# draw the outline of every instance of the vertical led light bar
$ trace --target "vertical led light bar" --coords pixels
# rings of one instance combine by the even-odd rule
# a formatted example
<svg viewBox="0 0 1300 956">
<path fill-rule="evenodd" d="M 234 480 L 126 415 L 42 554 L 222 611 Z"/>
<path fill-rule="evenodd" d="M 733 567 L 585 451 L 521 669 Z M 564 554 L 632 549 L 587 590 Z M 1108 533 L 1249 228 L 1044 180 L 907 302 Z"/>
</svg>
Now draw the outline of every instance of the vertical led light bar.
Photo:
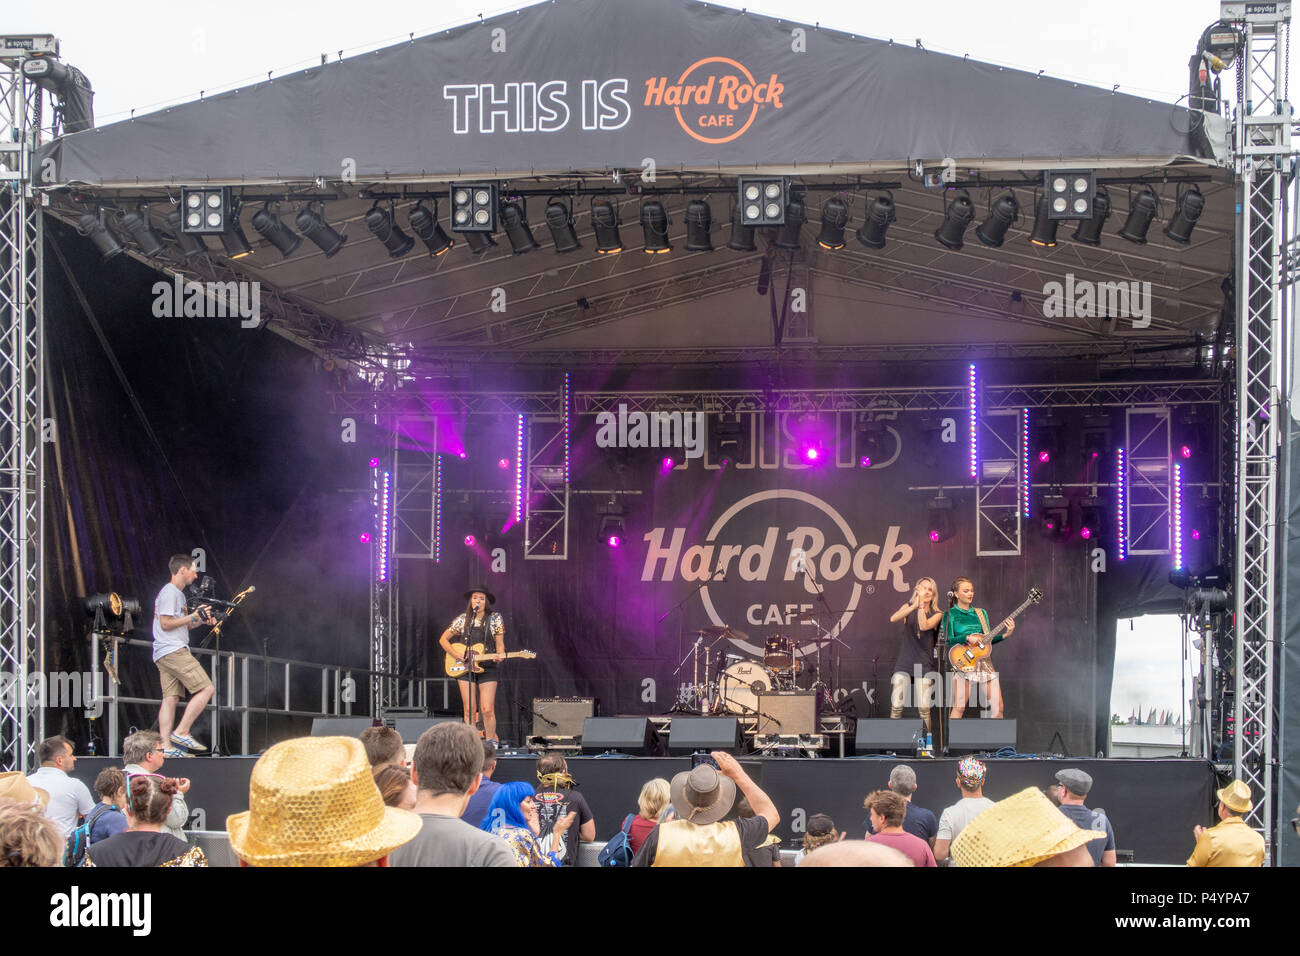
<svg viewBox="0 0 1300 956">
<path fill-rule="evenodd" d="M 383 582 L 387 581 L 389 569 L 389 542 L 391 474 L 385 471 L 383 475 L 381 502 L 380 555 L 378 565 L 378 581 Z"/>
<path fill-rule="evenodd" d="M 969 476 L 972 480 L 977 478 L 977 405 L 976 382 L 976 365 L 973 363 L 968 366 L 968 396 L 969 418 Z"/>
<path fill-rule="evenodd" d="M 435 454 L 434 487 L 434 557 L 435 563 L 440 563 L 441 557 L 441 510 L 443 494 L 441 476 L 441 456 Z"/>
<path fill-rule="evenodd" d="M 1180 464 L 1174 464 L 1173 469 L 1173 503 L 1172 524 L 1174 552 L 1174 569 L 1184 569 L 1183 550 L 1183 516 L 1182 473 Z"/>
<path fill-rule="evenodd" d="M 1029 437 L 1030 431 L 1029 410 L 1026 406 L 1022 409 L 1021 460 L 1021 484 L 1020 488 L 1022 517 L 1026 519 L 1031 518 L 1031 504 L 1029 468 Z"/>
<path fill-rule="evenodd" d="M 522 521 L 523 502 L 524 472 L 524 463 L 523 458 L 525 418 L 521 412 L 517 417 L 517 427 L 515 465 L 515 502 L 513 516 L 514 524 Z"/>
<path fill-rule="evenodd" d="M 563 395 L 564 439 L 564 480 L 567 485 L 570 480 L 570 417 L 571 409 L 570 376 L 567 371 L 564 376 Z"/>
<path fill-rule="evenodd" d="M 1125 518 L 1127 498 L 1127 481 L 1124 449 L 1121 447 L 1117 449 L 1117 479 L 1116 483 L 1117 491 L 1117 554 L 1120 561 L 1124 560 L 1127 555 L 1127 528 L 1125 522 Z"/>
</svg>

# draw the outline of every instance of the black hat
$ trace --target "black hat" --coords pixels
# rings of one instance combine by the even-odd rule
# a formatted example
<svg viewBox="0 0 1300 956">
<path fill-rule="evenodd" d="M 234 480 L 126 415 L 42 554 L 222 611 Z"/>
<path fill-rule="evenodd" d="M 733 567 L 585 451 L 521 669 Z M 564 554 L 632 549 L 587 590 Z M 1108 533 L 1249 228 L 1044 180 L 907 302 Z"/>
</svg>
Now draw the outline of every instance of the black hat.
<svg viewBox="0 0 1300 956">
<path fill-rule="evenodd" d="M 495 605 L 496 601 L 495 595 L 485 586 L 473 586 L 463 594 L 466 601 L 470 599 L 473 593 L 485 593 L 489 605 Z"/>
</svg>

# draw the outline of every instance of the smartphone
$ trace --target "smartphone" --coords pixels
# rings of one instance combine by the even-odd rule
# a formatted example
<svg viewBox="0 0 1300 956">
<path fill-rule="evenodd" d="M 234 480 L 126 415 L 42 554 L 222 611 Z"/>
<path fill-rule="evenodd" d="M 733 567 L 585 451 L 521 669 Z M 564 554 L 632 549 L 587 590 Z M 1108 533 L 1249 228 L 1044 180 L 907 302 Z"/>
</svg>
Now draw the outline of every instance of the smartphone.
<svg viewBox="0 0 1300 956">
<path fill-rule="evenodd" d="M 708 752 L 697 752 L 692 755 L 692 761 L 691 765 L 692 769 L 702 765 L 712 766 L 715 770 L 720 769 L 715 759 Z"/>
</svg>

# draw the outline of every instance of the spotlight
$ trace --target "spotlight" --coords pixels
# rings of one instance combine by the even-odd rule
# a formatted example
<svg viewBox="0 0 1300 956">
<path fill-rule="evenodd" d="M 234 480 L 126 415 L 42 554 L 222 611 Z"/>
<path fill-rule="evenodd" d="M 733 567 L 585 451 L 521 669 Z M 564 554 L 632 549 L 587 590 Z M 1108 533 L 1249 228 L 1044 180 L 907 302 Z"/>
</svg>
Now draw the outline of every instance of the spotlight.
<svg viewBox="0 0 1300 956">
<path fill-rule="evenodd" d="M 498 197 L 498 184 L 493 182 L 454 184 L 450 185 L 451 217 L 452 230 L 458 232 L 475 232 L 494 233 L 497 226 L 496 217 L 499 206 Z"/>
<path fill-rule="evenodd" d="M 641 203 L 640 220 L 645 239 L 644 252 L 648 254 L 661 254 L 670 252 L 672 248 L 668 239 L 668 230 L 669 220 L 662 202 L 656 199 L 651 199 Z"/>
<path fill-rule="evenodd" d="M 347 237 L 333 229 L 325 220 L 322 213 L 312 208 L 310 204 L 301 209 L 295 216 L 295 224 L 300 233 L 317 245 L 327 258 L 334 256 L 347 241 Z"/>
<path fill-rule="evenodd" d="M 1036 204 L 1035 221 L 1029 240 L 1032 244 L 1042 247 L 1054 247 L 1057 241 L 1056 237 L 1059 220 L 1051 217 L 1050 212 L 1050 198 L 1045 192 Z"/>
<path fill-rule="evenodd" d="M 533 236 L 527 222 L 525 199 L 519 198 L 517 202 L 513 197 L 502 203 L 500 207 L 500 217 L 502 228 L 510 242 L 513 254 L 519 255 L 540 247 Z"/>
<path fill-rule="evenodd" d="M 1002 246 L 1007 232 L 1019 215 L 1018 201 L 1013 193 L 1006 193 L 995 200 L 991 205 L 988 218 L 976 228 L 975 233 L 980 243 L 994 248 Z"/>
<path fill-rule="evenodd" d="M 271 203 L 266 203 L 259 211 L 254 214 L 251 220 L 254 229 L 281 252 L 283 258 L 287 258 L 301 245 L 302 237 L 289 230 L 280 220 L 277 212 L 271 210 Z"/>
<path fill-rule="evenodd" d="M 1104 512 L 1095 496 L 1090 496 L 1080 499 L 1076 499 L 1076 503 L 1072 504 L 1072 520 L 1078 529 L 1079 537 L 1086 541 L 1094 540 L 1100 537 L 1104 530 L 1102 524 Z"/>
<path fill-rule="evenodd" d="M 855 449 L 860 467 L 869 468 L 884 461 L 888 456 L 888 450 L 886 446 L 886 430 L 884 424 L 873 420 L 869 413 L 863 413 L 856 424 L 855 433 Z"/>
<path fill-rule="evenodd" d="M 1164 236 L 1180 244 L 1188 244 L 1192 230 L 1203 212 L 1205 203 L 1203 194 L 1193 185 L 1187 191 L 1182 193 L 1177 202 L 1174 214 L 1164 230 Z"/>
<path fill-rule="evenodd" d="M 697 199 L 693 199 L 687 203 L 684 219 L 686 223 L 687 235 L 685 246 L 686 251 L 713 251 L 713 247 L 710 234 L 712 225 L 711 209 L 707 202 Z"/>
<path fill-rule="evenodd" d="M 1093 214 L 1091 218 L 1080 222 L 1072 236 L 1075 241 L 1092 246 L 1099 246 L 1104 226 L 1111 213 L 1111 205 L 1107 189 L 1103 186 L 1097 186 L 1093 207 Z"/>
<path fill-rule="evenodd" d="M 727 248 L 737 251 L 746 252 L 756 252 L 755 233 L 754 228 L 743 224 L 741 207 L 737 206 L 733 212 L 730 238 L 727 243 Z"/>
<path fill-rule="evenodd" d="M 601 255 L 609 255 L 621 252 L 623 247 L 619 230 L 620 223 L 617 208 L 607 200 L 598 200 L 591 203 L 591 217 L 596 240 L 596 252 Z"/>
<path fill-rule="evenodd" d="M 29 82 L 48 91 L 58 99 L 58 113 L 62 121 L 61 133 L 74 133 L 94 128 L 93 91 L 89 80 L 79 69 L 58 59 L 50 49 L 39 49 L 31 44 L 33 38 L 6 37 L 6 51 L 15 50 L 19 56 L 26 56 L 22 63 L 22 73 Z M 35 39 L 37 44 L 45 46 L 43 39 Z"/>
<path fill-rule="evenodd" d="M 1065 540 L 1069 535 L 1071 530 L 1069 513 L 1071 504 L 1061 495 L 1044 495 L 1040 500 L 1038 511 L 1041 535 L 1051 540 Z"/>
<path fill-rule="evenodd" d="M 186 259 L 207 251 L 207 248 L 200 237 L 183 229 L 183 222 L 181 213 L 179 209 L 173 209 L 166 218 L 166 223 Z"/>
<path fill-rule="evenodd" d="M 752 227 L 772 227 L 784 224 L 789 201 L 787 181 L 782 177 L 739 177 L 738 182 L 739 207 L 743 224 Z"/>
<path fill-rule="evenodd" d="M 467 534 L 463 540 L 464 544 L 468 547 L 473 547 L 476 543 L 476 536 L 472 534 Z"/>
<path fill-rule="evenodd" d="M 380 459 L 377 457 L 373 457 L 369 459 L 368 464 L 370 468 L 374 469 L 379 467 L 380 463 Z"/>
<path fill-rule="evenodd" d="M 619 547 L 626 532 L 623 508 L 612 495 L 608 501 L 597 506 L 597 514 L 600 518 L 598 539 L 611 548 Z"/>
<path fill-rule="evenodd" d="M 575 251 L 582 247 L 577 237 L 571 207 L 556 198 L 548 201 L 544 216 L 552 235 L 556 252 L 562 254 Z"/>
<path fill-rule="evenodd" d="M 955 532 L 953 510 L 953 499 L 941 495 L 930 500 L 928 507 L 928 538 L 933 543 L 937 543 L 947 540 L 953 536 Z"/>
<path fill-rule="evenodd" d="M 1121 237 L 1138 244 L 1145 244 L 1147 232 L 1158 208 L 1158 196 L 1151 187 L 1147 186 L 1133 199 L 1128 216 L 1124 225 L 1118 233 Z"/>
<path fill-rule="evenodd" d="M 814 463 L 820 460 L 821 456 L 821 451 L 816 445 L 807 445 L 803 450 L 803 456 L 806 461 L 810 463 Z"/>
<path fill-rule="evenodd" d="M 1048 200 L 1047 216 L 1052 219 L 1090 219 L 1094 213 L 1094 196 L 1096 189 L 1095 170 L 1056 170 L 1043 172 L 1043 191 Z"/>
<path fill-rule="evenodd" d="M 471 254 L 477 256 L 481 255 L 490 248 L 497 245 L 496 241 L 489 234 L 482 232 L 465 232 L 463 234 L 467 245 Z"/>
<path fill-rule="evenodd" d="M 438 220 L 438 207 L 435 199 L 433 211 L 429 210 L 421 201 L 408 212 L 408 223 L 412 231 L 427 247 L 431 256 L 436 257 L 443 255 L 453 247 L 454 241 L 445 231 Z"/>
<path fill-rule="evenodd" d="M 817 240 L 820 247 L 831 251 L 843 249 L 845 244 L 844 233 L 849 217 L 849 207 L 842 199 L 833 196 L 824 203 L 822 210 L 822 226 Z"/>
<path fill-rule="evenodd" d="M 133 618 L 140 616 L 141 607 L 138 599 L 126 598 L 115 592 L 88 595 L 83 602 L 85 613 L 94 619 L 93 630 L 98 633 L 125 634 L 134 629 Z"/>
<path fill-rule="evenodd" d="M 896 220 L 896 212 L 891 192 L 883 191 L 867 203 L 864 225 L 858 229 L 856 233 L 859 242 L 864 246 L 871 249 L 883 249 L 886 244 L 886 235 L 889 225 Z"/>
<path fill-rule="evenodd" d="M 508 458 L 499 458 L 497 464 L 498 468 L 504 470 L 510 468 L 511 463 Z"/>
<path fill-rule="evenodd" d="M 239 216 L 241 207 L 240 200 L 232 199 L 226 227 L 220 234 L 221 241 L 228 257 L 234 260 L 243 258 L 251 255 L 253 251 L 242 228 Z"/>
<path fill-rule="evenodd" d="M 802 195 L 791 197 L 785 208 L 784 220 L 774 244 L 779 248 L 791 250 L 796 250 L 800 248 L 800 231 L 807 218 L 807 214 Z"/>
<path fill-rule="evenodd" d="M 714 460 L 729 461 L 742 461 L 748 457 L 749 429 L 738 413 L 734 415 L 721 415 L 710 430 L 711 456 Z"/>
<path fill-rule="evenodd" d="M 226 231 L 229 221 L 238 216 L 238 203 L 233 198 L 229 187 L 181 187 L 181 208 L 183 215 L 183 231 L 188 233 L 207 234 L 219 234 Z"/>
<path fill-rule="evenodd" d="M 944 221 L 934 234 L 937 241 L 948 249 L 958 250 L 962 248 L 964 233 L 976 213 L 968 193 L 964 190 L 958 190 L 956 196 L 946 206 L 944 212 Z"/>
<path fill-rule="evenodd" d="M 365 215 L 365 223 L 372 234 L 384 244 L 393 259 L 401 258 L 410 252 L 414 244 L 414 239 L 401 230 L 395 221 L 391 210 L 381 209 L 377 201 Z"/>
<path fill-rule="evenodd" d="M 1085 464 L 1109 458 L 1111 448 L 1110 437 L 1111 422 L 1108 415 L 1090 415 L 1083 418 L 1082 425 L 1082 441 Z"/>
<path fill-rule="evenodd" d="M 369 543 L 371 539 L 370 533 L 366 532 L 362 532 L 359 536 L 359 543 Z"/>
<path fill-rule="evenodd" d="M 97 208 L 95 213 L 88 212 L 79 217 L 77 229 L 78 233 L 89 238 L 101 254 L 102 258 L 106 261 L 122 253 L 123 248 L 106 223 L 103 208 Z"/>
<path fill-rule="evenodd" d="M 164 251 L 165 246 L 152 228 L 148 215 L 148 206 L 142 203 L 136 211 L 125 214 L 122 218 L 122 224 L 127 231 L 138 244 L 142 253 L 149 258 L 154 258 Z"/>
<path fill-rule="evenodd" d="M 672 470 L 675 465 L 674 459 L 670 457 L 664 457 L 661 462 L 661 472 L 666 472 Z"/>
<path fill-rule="evenodd" d="M 1054 415 L 1048 414 L 1035 422 L 1033 431 L 1034 435 L 1034 453 L 1039 463 L 1047 464 L 1060 455 L 1062 424 Z"/>
</svg>

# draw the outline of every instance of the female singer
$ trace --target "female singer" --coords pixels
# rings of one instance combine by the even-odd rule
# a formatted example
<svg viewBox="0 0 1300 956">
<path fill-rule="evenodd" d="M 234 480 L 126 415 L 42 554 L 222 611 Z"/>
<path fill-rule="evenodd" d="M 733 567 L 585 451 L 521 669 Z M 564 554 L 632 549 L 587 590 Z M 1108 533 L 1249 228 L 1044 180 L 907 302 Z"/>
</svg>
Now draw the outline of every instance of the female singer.
<svg viewBox="0 0 1300 956">
<path fill-rule="evenodd" d="M 913 672 L 917 672 L 916 703 L 927 731 L 931 729 L 930 703 L 932 699 L 933 681 L 928 675 L 936 671 L 934 655 L 938 626 L 942 618 L 942 613 L 937 604 L 937 586 L 932 578 L 924 577 L 917 582 L 909 602 L 900 607 L 890 618 L 891 623 L 902 623 L 899 649 L 891 682 L 891 697 L 890 718 L 902 717 Z"/>
<path fill-rule="evenodd" d="M 483 644 L 486 648 L 495 645 L 495 657 L 505 657 L 505 631 L 502 615 L 495 611 L 488 613 L 487 608 L 495 603 L 495 595 L 480 586 L 464 593 L 468 603 L 466 611 L 454 619 L 439 639 L 440 646 L 448 654 L 463 662 L 466 655 L 455 653 L 451 646 L 453 637 L 468 648 L 475 644 Z M 483 719 L 483 735 L 494 743 L 498 743 L 494 707 L 498 680 L 497 671 L 498 663 L 485 655 L 475 658 L 485 671 L 479 675 L 468 669 L 457 678 L 466 723 L 473 727 L 475 707 L 473 700 L 475 685 L 478 691 L 477 709 Z"/>
<path fill-rule="evenodd" d="M 969 578 L 959 577 L 953 582 L 950 601 L 956 603 L 947 610 L 947 639 L 950 646 L 963 642 L 973 644 L 979 641 L 980 635 L 989 633 L 987 613 L 982 608 L 973 608 L 974 588 Z M 1003 703 L 998 674 L 993 668 L 989 657 L 980 659 L 972 672 L 954 672 L 953 691 L 954 696 L 950 719 L 959 719 L 963 714 L 968 699 L 968 684 L 986 684 L 986 700 L 993 718 L 1003 718 Z M 1006 628 L 1005 635 L 994 636 L 992 643 L 997 643 L 1014 631 L 1015 621 L 1008 617 L 1004 622 Z"/>
</svg>

